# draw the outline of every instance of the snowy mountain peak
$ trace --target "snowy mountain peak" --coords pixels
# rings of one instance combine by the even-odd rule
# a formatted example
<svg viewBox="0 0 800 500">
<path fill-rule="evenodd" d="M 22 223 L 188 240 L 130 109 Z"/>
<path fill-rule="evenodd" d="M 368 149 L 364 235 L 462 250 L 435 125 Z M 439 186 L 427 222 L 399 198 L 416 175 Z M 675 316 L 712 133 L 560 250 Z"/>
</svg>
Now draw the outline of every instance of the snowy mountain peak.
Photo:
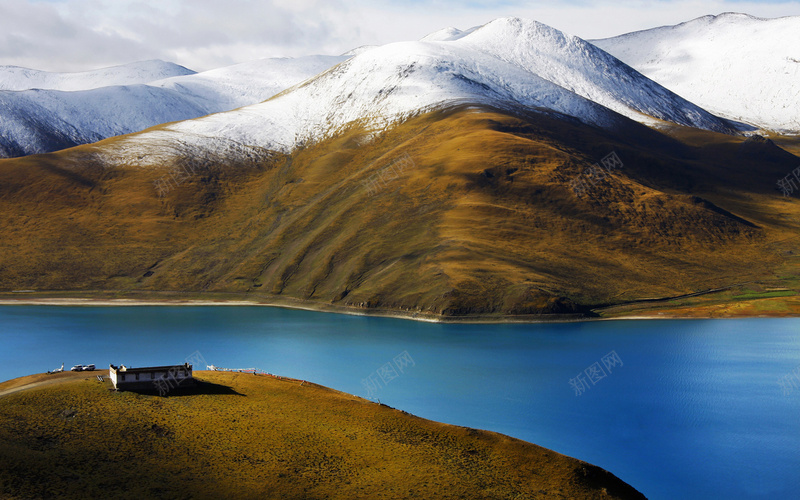
<svg viewBox="0 0 800 500">
<path fill-rule="evenodd" d="M 699 105 L 719 115 L 775 131 L 794 133 L 800 133 L 800 90 L 797 83 L 800 79 L 800 37 L 800 16 L 765 19 L 737 13 L 727 13 L 716 16 L 707 16 L 673 26 L 666 26 L 591 42 L 631 65 L 650 78 Z"/>
<path fill-rule="evenodd" d="M 530 71 L 564 88 L 637 121 L 652 123 L 654 118 L 683 125 L 725 132 L 731 131 L 730 125 L 650 80 L 611 55 L 579 37 L 572 36 L 538 21 L 511 17 L 494 20 L 453 43 L 470 47 Z"/>
<path fill-rule="evenodd" d="M 506 17 L 493 20 L 475 29 L 470 35 L 475 39 L 486 39 L 489 37 L 496 36 L 505 41 L 512 40 L 524 40 L 532 37 L 537 38 L 544 36 L 548 36 L 556 38 L 565 38 L 568 36 L 561 31 L 548 25 L 532 19 L 527 19 L 516 17 Z"/>
</svg>

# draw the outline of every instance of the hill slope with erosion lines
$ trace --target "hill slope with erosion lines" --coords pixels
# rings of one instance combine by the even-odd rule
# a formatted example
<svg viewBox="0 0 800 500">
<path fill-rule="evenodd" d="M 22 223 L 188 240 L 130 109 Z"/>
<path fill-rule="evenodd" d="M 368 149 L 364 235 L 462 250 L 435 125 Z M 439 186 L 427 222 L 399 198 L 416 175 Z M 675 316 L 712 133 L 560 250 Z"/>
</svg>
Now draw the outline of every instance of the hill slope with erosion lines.
<svg viewBox="0 0 800 500">
<path fill-rule="evenodd" d="M 197 156 L 151 166 L 108 161 L 119 138 L 54 154 L 0 161 L 0 274 L 2 290 L 110 290 L 146 293 L 168 290 L 237 294 L 255 299 L 289 298 L 312 305 L 336 305 L 354 311 L 384 310 L 440 318 L 589 314 L 589 308 L 645 298 L 673 296 L 750 281 L 797 288 L 797 264 L 785 252 L 798 247 L 798 223 L 783 219 L 784 214 L 800 215 L 797 199 L 781 197 L 773 184 L 798 164 L 798 158 L 768 142 L 678 128 L 673 138 L 630 121 L 617 134 L 536 112 L 513 115 L 501 110 L 468 106 L 419 116 L 379 135 L 358 126 L 288 155 L 230 143 L 221 157 L 200 149 Z M 600 178 L 592 166 L 614 151 L 622 164 Z M 585 191 L 575 191 L 576 179 L 584 181 Z"/>
</svg>

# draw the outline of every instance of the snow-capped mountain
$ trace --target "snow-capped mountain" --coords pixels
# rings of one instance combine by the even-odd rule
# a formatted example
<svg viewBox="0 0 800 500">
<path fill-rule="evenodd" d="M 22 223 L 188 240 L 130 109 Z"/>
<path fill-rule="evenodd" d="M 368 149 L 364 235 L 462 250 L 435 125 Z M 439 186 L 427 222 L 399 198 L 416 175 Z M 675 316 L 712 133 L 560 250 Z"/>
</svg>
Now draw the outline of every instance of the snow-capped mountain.
<svg viewBox="0 0 800 500">
<path fill-rule="evenodd" d="M 726 13 L 718 16 L 706 16 L 674 26 L 667 26 L 628 34 L 592 42 L 638 70 L 648 77 L 693 102 L 719 115 L 772 130 L 800 134 L 800 20 L 800 16 L 772 19 L 762 19 L 743 14 Z"/>
<path fill-rule="evenodd" d="M 260 60 L 200 73 L 192 73 L 182 67 L 158 61 L 134 64 L 92 72 L 71 74 L 47 74 L 33 71 L 29 80 L 22 79 L 23 72 L 13 70 L 3 85 L 20 89 L 0 91 L 0 157 L 17 156 L 46 152 L 96 141 L 118 135 L 137 132 L 162 123 L 190 119 L 262 101 L 295 84 L 313 76 L 346 58 L 330 56 L 311 56 L 295 59 L 284 58 Z M 105 77 L 108 82 L 129 82 L 125 85 L 102 86 Z M 49 85 L 53 90 L 30 89 Z M 173 72 L 179 75 L 164 79 Z M 75 90 L 86 86 L 88 90 Z"/>
<path fill-rule="evenodd" d="M 380 128 L 417 113 L 459 104 L 487 105 L 508 109 L 524 109 L 561 113 L 598 127 L 614 127 L 620 117 L 611 110 L 648 124 L 662 120 L 695 127 L 726 132 L 734 130 L 730 124 L 670 92 L 591 44 L 534 21 L 508 18 L 495 20 L 462 36 L 463 32 L 447 32 L 432 38 L 447 40 L 394 43 L 363 52 L 312 79 L 260 104 L 171 125 L 129 138 L 121 148 L 158 143 L 165 145 L 179 143 L 198 146 L 219 145 L 222 141 L 287 152 L 299 144 L 319 139 L 354 122 Z"/>
<path fill-rule="evenodd" d="M 142 84 L 171 77 L 195 74 L 195 72 L 177 64 L 156 60 L 150 60 L 83 72 L 65 73 L 55 73 L 13 66 L 0 66 L 0 90 L 16 90 L 43 89 L 69 91 L 87 90 L 110 86 Z"/>
<path fill-rule="evenodd" d="M 564 88 L 635 120 L 645 123 L 653 123 L 652 118 L 698 128 L 721 131 L 730 131 L 730 125 L 664 88 L 588 42 L 541 23 L 516 19 L 499 19 L 457 39 L 453 43 L 487 53 L 499 59 L 526 69 Z"/>
</svg>

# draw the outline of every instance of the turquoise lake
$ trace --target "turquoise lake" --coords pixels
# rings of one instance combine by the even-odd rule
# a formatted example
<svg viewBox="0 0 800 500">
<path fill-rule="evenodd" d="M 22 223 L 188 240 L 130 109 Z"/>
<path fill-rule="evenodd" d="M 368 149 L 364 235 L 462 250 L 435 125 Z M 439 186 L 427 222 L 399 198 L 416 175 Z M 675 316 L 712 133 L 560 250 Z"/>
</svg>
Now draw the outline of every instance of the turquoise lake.
<svg viewBox="0 0 800 500">
<path fill-rule="evenodd" d="M 80 364 L 141 366 L 193 362 L 198 370 L 204 363 L 231 368 L 253 368 L 310 381 L 381 402 L 428 419 L 504 433 L 604 467 L 652 499 L 765 498 L 800 499 L 800 319 L 614 321 L 516 325 L 449 325 L 261 307 L 48 307 L 0 306 L 0 380 Z"/>
</svg>

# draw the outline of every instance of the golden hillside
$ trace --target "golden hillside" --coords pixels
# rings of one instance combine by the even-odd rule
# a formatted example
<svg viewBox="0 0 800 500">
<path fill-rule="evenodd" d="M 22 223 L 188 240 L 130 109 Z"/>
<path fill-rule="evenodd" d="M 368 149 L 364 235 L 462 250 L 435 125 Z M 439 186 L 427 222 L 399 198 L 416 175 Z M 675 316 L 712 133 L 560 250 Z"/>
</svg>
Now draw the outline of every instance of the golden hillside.
<svg viewBox="0 0 800 500">
<path fill-rule="evenodd" d="M 496 110 L 465 108 L 419 116 L 374 137 L 357 127 L 286 156 L 266 154 L 226 160 L 195 156 L 155 168 L 109 162 L 101 153 L 120 138 L 52 154 L 0 161 L 0 291 L 26 290 L 74 292 L 88 296 L 105 292 L 121 297 L 157 297 L 161 291 L 191 292 L 193 296 L 296 302 L 366 311 L 378 310 L 445 318 L 485 318 L 611 314 L 605 307 L 616 306 L 616 313 L 651 310 L 662 305 L 635 301 L 723 289 L 712 296 L 725 305 L 750 300 L 752 314 L 797 314 L 800 207 L 797 197 L 781 197 L 775 183 L 800 165 L 800 159 L 768 140 L 748 139 L 673 127 L 667 134 L 630 122 L 626 129 L 612 133 L 543 114 L 514 115 Z M 154 184 L 175 168 L 184 169 L 180 184 L 160 196 Z M 599 178 L 587 170 L 613 152 L 622 162 Z M 576 181 L 591 181 L 580 197 L 572 188 Z"/>
<path fill-rule="evenodd" d="M 30 382 L 54 379 L 58 382 L 0 396 L 0 495 L 4 498 L 168 498 L 295 499 L 498 498 L 631 499 L 644 497 L 612 474 L 592 465 L 504 435 L 429 421 L 356 397 L 302 381 L 261 375 L 215 372 L 195 372 L 200 387 L 184 392 L 172 391 L 165 396 L 110 391 L 110 381 L 99 382 L 92 373 L 65 373 L 54 375 L 37 375 L 0 384 L 0 392 Z"/>
</svg>

